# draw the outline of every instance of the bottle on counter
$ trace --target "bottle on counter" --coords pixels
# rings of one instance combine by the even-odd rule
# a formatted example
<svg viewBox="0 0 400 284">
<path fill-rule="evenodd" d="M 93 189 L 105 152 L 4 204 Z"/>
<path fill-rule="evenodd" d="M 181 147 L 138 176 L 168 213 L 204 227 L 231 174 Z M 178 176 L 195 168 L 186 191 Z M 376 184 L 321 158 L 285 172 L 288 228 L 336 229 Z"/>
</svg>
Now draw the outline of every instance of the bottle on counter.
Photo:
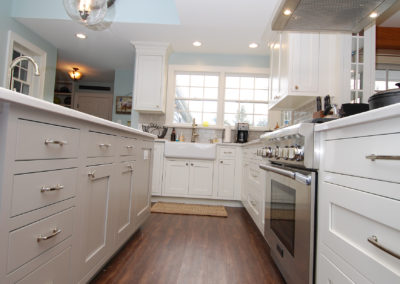
<svg viewBox="0 0 400 284">
<path fill-rule="evenodd" d="M 176 141 L 176 133 L 175 128 L 173 128 L 171 134 L 171 141 Z"/>
<path fill-rule="evenodd" d="M 179 137 L 179 141 L 181 142 L 184 142 L 184 136 L 182 131 Z"/>
</svg>

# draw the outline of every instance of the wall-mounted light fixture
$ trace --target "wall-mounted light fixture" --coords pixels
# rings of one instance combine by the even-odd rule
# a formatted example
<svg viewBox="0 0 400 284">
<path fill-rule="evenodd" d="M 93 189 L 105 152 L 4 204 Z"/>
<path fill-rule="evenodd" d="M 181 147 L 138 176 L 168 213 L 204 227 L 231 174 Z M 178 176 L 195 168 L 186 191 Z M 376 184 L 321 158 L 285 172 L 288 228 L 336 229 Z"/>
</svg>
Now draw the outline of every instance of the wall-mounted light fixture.
<svg viewBox="0 0 400 284">
<path fill-rule="evenodd" d="M 82 73 L 78 71 L 80 69 L 76 67 L 75 68 L 74 66 L 73 71 L 69 71 L 68 73 L 71 78 L 72 79 L 76 81 L 77 80 L 81 79 L 82 75 Z"/>
</svg>

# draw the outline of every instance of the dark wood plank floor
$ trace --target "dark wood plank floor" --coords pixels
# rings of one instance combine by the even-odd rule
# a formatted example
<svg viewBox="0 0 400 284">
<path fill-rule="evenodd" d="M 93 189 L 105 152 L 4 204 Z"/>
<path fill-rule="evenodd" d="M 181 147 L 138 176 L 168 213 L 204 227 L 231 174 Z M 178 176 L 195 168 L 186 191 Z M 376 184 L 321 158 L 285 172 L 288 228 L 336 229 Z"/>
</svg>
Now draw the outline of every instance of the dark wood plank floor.
<svg viewBox="0 0 400 284">
<path fill-rule="evenodd" d="M 142 227 L 127 243 L 124 247 L 104 268 L 91 283 L 149 283 L 153 284 L 197 283 L 201 284 L 248 283 L 285 283 L 269 255 L 269 249 L 262 236 L 244 208 L 227 208 L 229 218 L 159 214 L 152 214 Z"/>
</svg>

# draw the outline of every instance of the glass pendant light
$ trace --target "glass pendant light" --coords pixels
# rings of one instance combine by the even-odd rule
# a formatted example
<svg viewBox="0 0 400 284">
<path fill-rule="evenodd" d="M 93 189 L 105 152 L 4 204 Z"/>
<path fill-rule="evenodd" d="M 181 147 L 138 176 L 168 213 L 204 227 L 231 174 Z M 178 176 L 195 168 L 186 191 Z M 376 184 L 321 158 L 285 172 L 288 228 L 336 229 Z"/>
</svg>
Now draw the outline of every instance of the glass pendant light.
<svg viewBox="0 0 400 284">
<path fill-rule="evenodd" d="M 107 5 L 107 0 L 63 0 L 64 6 L 67 13 L 72 19 L 81 23 L 87 26 L 92 26 L 101 23 L 104 19 L 107 13 L 108 3 Z"/>
</svg>

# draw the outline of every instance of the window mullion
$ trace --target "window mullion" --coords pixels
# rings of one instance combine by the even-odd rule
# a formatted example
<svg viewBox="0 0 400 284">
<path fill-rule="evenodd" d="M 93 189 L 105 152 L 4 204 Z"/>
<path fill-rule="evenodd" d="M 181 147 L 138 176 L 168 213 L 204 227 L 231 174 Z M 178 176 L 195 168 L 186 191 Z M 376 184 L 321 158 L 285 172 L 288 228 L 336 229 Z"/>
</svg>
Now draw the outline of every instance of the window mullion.
<svg viewBox="0 0 400 284">
<path fill-rule="evenodd" d="M 224 72 L 220 72 L 219 75 L 219 81 L 218 100 L 217 120 L 217 126 L 222 127 L 224 126 L 224 109 L 225 83 L 226 73 Z"/>
</svg>

